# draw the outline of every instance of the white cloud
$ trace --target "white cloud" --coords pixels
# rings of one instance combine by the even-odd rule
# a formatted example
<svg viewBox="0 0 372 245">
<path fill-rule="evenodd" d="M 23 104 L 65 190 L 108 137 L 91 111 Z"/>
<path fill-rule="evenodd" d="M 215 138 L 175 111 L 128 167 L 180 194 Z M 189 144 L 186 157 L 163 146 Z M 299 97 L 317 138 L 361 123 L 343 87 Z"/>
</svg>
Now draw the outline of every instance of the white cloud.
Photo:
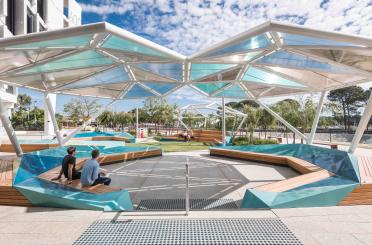
<svg viewBox="0 0 372 245">
<path fill-rule="evenodd" d="M 333 0 L 329 1 L 287 0 L 236 0 L 214 1 L 192 0 L 188 1 L 174 0 L 170 1 L 164 0 L 108 0 L 100 1 L 96 0 L 89 4 L 81 4 L 84 12 L 96 13 L 105 18 L 111 14 L 122 15 L 129 12 L 133 17 L 134 23 L 129 27 L 127 23 L 123 27 L 132 31 L 152 35 L 156 41 L 165 43 L 166 46 L 179 52 L 188 55 L 205 48 L 215 43 L 237 34 L 268 20 L 277 20 L 292 23 L 301 24 L 314 28 L 326 30 L 337 30 L 346 33 L 366 35 L 371 35 L 372 17 L 372 0 Z"/>
</svg>

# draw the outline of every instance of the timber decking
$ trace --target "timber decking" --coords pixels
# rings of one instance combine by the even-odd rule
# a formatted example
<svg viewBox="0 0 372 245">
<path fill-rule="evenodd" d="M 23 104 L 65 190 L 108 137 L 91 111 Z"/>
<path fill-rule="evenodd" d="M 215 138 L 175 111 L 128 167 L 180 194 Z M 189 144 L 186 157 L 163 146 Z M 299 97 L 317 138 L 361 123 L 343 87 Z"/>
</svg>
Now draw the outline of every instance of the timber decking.
<svg viewBox="0 0 372 245">
<path fill-rule="evenodd" d="M 31 206 L 31 204 L 19 191 L 12 187 L 13 177 L 13 160 L 4 160 L 0 159 L 0 205 L 26 206 Z"/>
<path fill-rule="evenodd" d="M 286 165 L 290 167 L 298 172 L 302 174 L 302 175 L 268 184 L 267 184 L 253 188 L 261 191 L 276 192 L 281 192 L 296 188 L 297 187 L 317 181 L 325 179 L 332 176 L 332 173 L 313 164 L 301 159 L 294 157 L 286 156 L 282 156 L 267 154 L 251 152 L 246 152 L 234 150 L 226 149 L 222 149 L 210 148 L 210 154 L 215 155 L 235 158 L 247 160 L 263 162 L 273 164 L 282 165 Z"/>
<path fill-rule="evenodd" d="M 372 157 L 362 156 L 358 158 L 358 163 L 361 181 L 361 185 L 356 188 L 345 197 L 339 204 L 340 205 L 371 205 L 372 203 Z"/>
<path fill-rule="evenodd" d="M 359 173 L 360 171 L 361 184 L 367 184 L 372 183 L 372 157 L 362 156 L 360 157 L 358 157 Z"/>
</svg>

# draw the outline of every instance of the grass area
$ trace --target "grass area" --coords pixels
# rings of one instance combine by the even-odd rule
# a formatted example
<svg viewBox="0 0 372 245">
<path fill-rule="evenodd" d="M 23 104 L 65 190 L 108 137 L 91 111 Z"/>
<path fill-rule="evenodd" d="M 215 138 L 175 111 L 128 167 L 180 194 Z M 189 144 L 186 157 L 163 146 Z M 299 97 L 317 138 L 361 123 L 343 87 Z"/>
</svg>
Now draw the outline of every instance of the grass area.
<svg viewBox="0 0 372 245">
<path fill-rule="evenodd" d="M 209 148 L 209 146 L 205 145 L 201 142 L 156 142 L 152 143 L 128 143 L 125 145 L 130 146 L 152 146 L 161 147 L 163 150 L 163 152 L 179 152 L 186 151 L 201 150 L 205 150 Z"/>
</svg>

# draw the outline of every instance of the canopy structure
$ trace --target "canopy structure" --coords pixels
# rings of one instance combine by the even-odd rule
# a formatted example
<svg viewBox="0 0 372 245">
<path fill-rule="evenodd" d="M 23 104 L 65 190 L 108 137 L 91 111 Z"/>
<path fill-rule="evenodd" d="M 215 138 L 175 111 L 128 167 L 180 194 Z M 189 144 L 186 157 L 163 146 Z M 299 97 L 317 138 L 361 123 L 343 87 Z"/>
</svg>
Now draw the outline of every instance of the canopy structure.
<svg viewBox="0 0 372 245">
<path fill-rule="evenodd" d="M 38 90 L 46 93 L 46 101 L 52 115 L 54 112 L 47 94 L 58 93 L 107 98 L 114 100 L 144 98 L 154 96 L 165 96 L 182 87 L 188 86 L 207 96 L 216 97 L 254 100 L 302 138 L 306 137 L 258 99 L 312 92 L 322 92 L 320 104 L 322 104 L 326 91 L 372 81 L 372 39 L 364 37 L 321 31 L 300 26 L 286 25 L 270 21 L 190 56 L 185 56 L 107 23 L 100 23 L 7 38 L 0 40 L 0 80 L 6 83 Z M 59 143 L 64 143 L 53 114 L 52 120 Z M 362 118 L 362 127 L 372 114 L 372 98 L 366 116 Z M 365 128 L 360 128 L 353 142 L 354 146 Z M 317 111 L 315 127 L 321 110 L 321 105 Z M 10 124 L 4 116 L 3 125 Z M 313 127 L 312 134 L 316 133 Z"/>
<path fill-rule="evenodd" d="M 0 40 L 0 79 L 6 82 L 43 91 L 117 99 L 142 98 L 152 96 L 165 96 L 185 85 L 190 86 L 206 96 L 233 98 L 260 98 L 310 92 L 326 91 L 369 81 L 372 77 L 372 39 L 310 29 L 299 26 L 285 25 L 274 22 L 268 22 L 198 53 L 187 57 L 107 23 L 99 23 L 8 38 Z"/>
</svg>

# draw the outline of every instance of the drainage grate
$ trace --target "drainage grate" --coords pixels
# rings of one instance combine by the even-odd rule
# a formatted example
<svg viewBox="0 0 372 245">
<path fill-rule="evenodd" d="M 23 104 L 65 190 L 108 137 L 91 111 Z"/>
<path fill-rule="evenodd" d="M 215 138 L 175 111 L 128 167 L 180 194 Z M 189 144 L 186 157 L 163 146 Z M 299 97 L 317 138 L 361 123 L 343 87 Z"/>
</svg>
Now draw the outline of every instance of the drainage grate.
<svg viewBox="0 0 372 245">
<path fill-rule="evenodd" d="M 186 206 L 185 205 L 185 199 L 147 199 L 145 200 L 141 200 L 138 206 L 137 205 L 137 210 L 184 210 Z M 190 209 L 198 210 L 219 209 L 239 209 L 233 199 L 190 199 Z"/>
<path fill-rule="evenodd" d="M 278 219 L 203 219 L 175 219 L 171 220 L 131 220 L 119 221 L 101 220 L 94 223 L 82 234 L 75 244 L 277 244 L 302 244 L 285 225 Z"/>
</svg>

